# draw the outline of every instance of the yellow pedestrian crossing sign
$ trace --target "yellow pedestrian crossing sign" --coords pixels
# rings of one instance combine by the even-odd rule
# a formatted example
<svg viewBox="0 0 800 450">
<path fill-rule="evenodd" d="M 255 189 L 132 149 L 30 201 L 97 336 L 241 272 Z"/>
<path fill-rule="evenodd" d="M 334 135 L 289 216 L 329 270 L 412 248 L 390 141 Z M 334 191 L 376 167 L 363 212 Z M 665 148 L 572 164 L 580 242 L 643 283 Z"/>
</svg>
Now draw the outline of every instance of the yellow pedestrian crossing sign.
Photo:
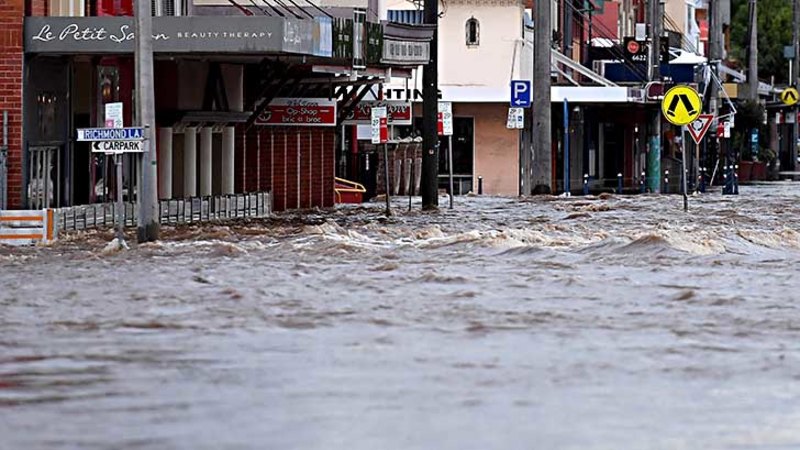
<svg viewBox="0 0 800 450">
<path fill-rule="evenodd" d="M 793 87 L 788 87 L 781 92 L 780 97 L 783 103 L 789 106 L 792 106 L 798 103 L 798 100 L 800 100 L 800 95 L 798 94 L 798 90 Z"/>
<path fill-rule="evenodd" d="M 691 123 L 698 118 L 702 110 L 702 102 L 699 94 L 692 87 L 680 85 L 672 88 L 665 94 L 661 104 L 662 112 L 666 119 L 671 123 L 675 125 L 686 125 Z"/>
</svg>

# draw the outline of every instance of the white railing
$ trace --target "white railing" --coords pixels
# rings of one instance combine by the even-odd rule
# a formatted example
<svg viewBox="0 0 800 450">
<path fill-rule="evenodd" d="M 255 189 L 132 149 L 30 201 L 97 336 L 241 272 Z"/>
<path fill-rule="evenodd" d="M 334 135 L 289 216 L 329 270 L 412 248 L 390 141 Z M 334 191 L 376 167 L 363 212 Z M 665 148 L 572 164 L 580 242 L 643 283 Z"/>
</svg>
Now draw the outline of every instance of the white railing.
<svg viewBox="0 0 800 450">
<path fill-rule="evenodd" d="M 53 209 L 45 209 L 43 210 L 10 210 L 0 211 L 0 244 L 13 245 L 34 245 L 38 243 L 48 243 L 53 242 L 56 238 L 58 233 L 56 216 Z"/>
</svg>

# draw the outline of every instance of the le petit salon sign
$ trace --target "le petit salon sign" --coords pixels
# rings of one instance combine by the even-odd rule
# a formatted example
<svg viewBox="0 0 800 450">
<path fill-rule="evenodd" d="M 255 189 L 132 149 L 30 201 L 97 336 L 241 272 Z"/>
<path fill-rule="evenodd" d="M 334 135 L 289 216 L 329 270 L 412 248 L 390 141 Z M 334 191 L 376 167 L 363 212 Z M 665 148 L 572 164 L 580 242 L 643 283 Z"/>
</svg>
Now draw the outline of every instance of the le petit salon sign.
<svg viewBox="0 0 800 450">
<path fill-rule="evenodd" d="M 155 52 L 213 52 L 217 53 L 234 52 L 250 53 L 267 52 L 287 52 L 294 53 L 308 49 L 309 53 L 315 48 L 313 41 L 316 33 L 297 33 L 298 25 L 296 20 L 277 17 L 254 16 L 226 17 L 221 21 L 219 17 L 207 16 L 186 16 L 182 17 L 153 17 L 153 47 Z M 25 22 L 25 53 L 131 53 L 134 49 L 134 25 L 132 17 L 26 17 Z"/>
</svg>

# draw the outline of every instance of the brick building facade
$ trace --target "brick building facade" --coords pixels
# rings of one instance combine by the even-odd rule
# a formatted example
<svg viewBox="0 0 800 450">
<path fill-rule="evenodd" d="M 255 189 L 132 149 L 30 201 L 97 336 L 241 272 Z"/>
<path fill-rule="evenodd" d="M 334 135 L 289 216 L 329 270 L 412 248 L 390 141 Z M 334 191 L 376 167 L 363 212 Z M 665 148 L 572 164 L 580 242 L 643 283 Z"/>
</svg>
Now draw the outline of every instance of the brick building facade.
<svg viewBox="0 0 800 450">
<path fill-rule="evenodd" d="M 152 143 L 159 160 L 158 185 L 160 199 L 189 198 L 248 192 L 272 192 L 274 211 L 333 206 L 336 153 L 341 121 L 371 86 L 420 63 L 432 34 L 431 28 L 370 23 L 356 36 L 352 23 L 365 19 L 363 10 L 335 10 L 336 17 L 320 9 L 312 9 L 303 16 L 273 17 L 222 4 L 199 7 L 190 0 L 187 10 L 158 12 L 154 18 L 154 39 L 156 118 L 156 141 Z M 91 142 L 77 141 L 75 129 L 108 126 L 104 113 L 108 103 L 122 103 L 124 126 L 133 126 L 135 81 L 133 71 L 132 0 L 87 0 L 83 2 L 32 0 L 0 0 L 0 113 L 9 112 L 8 208 L 60 207 L 107 201 L 115 196 L 116 178 L 110 156 L 93 152 Z M 336 106 L 323 123 L 305 122 L 256 123 L 274 99 L 301 101 L 320 99 Z M 123 196 L 135 202 L 140 176 L 135 154 L 123 156 Z M 418 51 L 383 57 L 383 38 Z M 230 29 L 263 30 L 259 33 L 228 33 Z M 77 37 L 102 30 L 91 39 Z M 357 63 L 356 54 L 369 56 Z M 201 31 L 183 35 L 186 28 Z"/>
<path fill-rule="evenodd" d="M 8 113 L 8 181 L 8 208 L 18 208 L 22 206 L 23 196 L 23 131 L 22 127 L 23 119 L 23 20 L 25 13 L 24 0 L 0 0 L 0 122 L 4 111 Z M 44 2 L 36 2 L 43 9 Z"/>
</svg>

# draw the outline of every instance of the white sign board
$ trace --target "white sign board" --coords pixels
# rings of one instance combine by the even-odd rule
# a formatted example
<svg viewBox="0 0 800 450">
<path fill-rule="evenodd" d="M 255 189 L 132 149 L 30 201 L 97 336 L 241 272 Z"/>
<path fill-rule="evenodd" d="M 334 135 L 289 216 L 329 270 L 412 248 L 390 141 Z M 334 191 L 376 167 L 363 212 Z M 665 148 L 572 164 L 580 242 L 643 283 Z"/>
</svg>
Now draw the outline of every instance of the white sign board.
<svg viewBox="0 0 800 450">
<path fill-rule="evenodd" d="M 509 108 L 507 123 L 507 129 L 524 129 L 524 108 Z"/>
<path fill-rule="evenodd" d="M 123 102 L 105 103 L 105 128 L 124 128 L 123 117 Z"/>
<path fill-rule="evenodd" d="M 139 128 L 117 128 L 119 129 L 103 128 L 78 129 L 78 142 L 95 141 L 130 141 L 143 140 L 145 136 L 144 133 L 144 128 L 137 127 Z"/>
<path fill-rule="evenodd" d="M 139 153 L 143 152 L 143 141 L 97 141 L 92 143 L 92 152 L 95 153 L 117 154 L 126 153 Z"/>
<path fill-rule="evenodd" d="M 371 139 L 373 144 L 380 144 L 387 141 L 387 137 L 385 130 L 387 126 L 388 116 L 387 118 L 388 112 L 386 107 L 373 107 L 371 110 Z"/>
<path fill-rule="evenodd" d="M 441 135 L 448 136 L 453 135 L 453 125 L 452 102 L 438 102 L 438 111 L 441 115 L 441 119 L 442 125 Z"/>
</svg>

